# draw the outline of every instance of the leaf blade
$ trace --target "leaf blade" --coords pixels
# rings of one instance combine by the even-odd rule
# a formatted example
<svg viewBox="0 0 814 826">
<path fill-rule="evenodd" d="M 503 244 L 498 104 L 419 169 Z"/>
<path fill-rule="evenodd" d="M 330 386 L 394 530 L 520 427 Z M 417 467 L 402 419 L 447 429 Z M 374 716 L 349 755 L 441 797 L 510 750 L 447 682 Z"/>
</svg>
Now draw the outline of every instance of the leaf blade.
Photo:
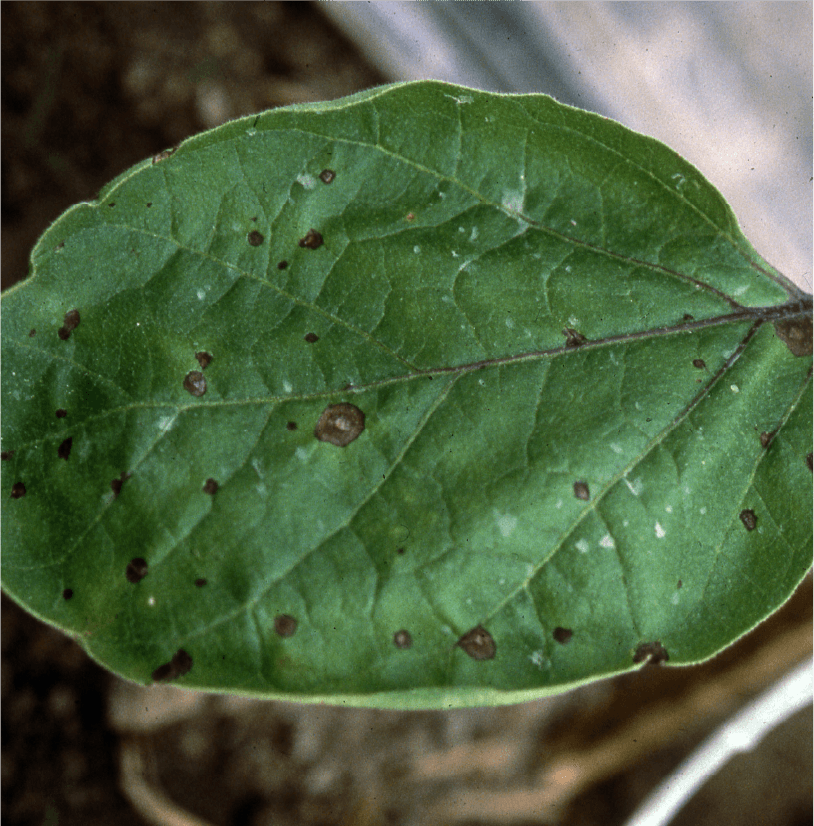
<svg viewBox="0 0 814 826">
<path fill-rule="evenodd" d="M 167 159 L 140 164 L 107 187 L 96 204 L 77 205 L 45 233 L 32 254 L 33 278 L 4 296 L 4 397 L 15 400 L 3 437 L 16 451 L 2 489 L 25 477 L 28 490 L 3 522 L 3 588 L 32 612 L 78 636 L 88 653 L 126 677 L 145 681 L 183 649 L 194 663 L 179 685 L 362 704 L 513 702 L 630 668 L 640 644 L 664 644 L 673 663 L 709 657 L 784 601 L 810 564 L 810 533 L 790 529 L 805 512 L 804 423 L 810 359 L 794 357 L 768 322 L 812 313 L 810 304 L 749 247 L 724 199 L 691 167 L 658 142 L 541 96 L 497 96 L 431 82 L 387 87 L 338 103 L 270 112 L 191 138 Z M 339 402 L 364 411 L 364 430 L 344 448 L 318 440 L 313 433 L 326 407 Z M 475 657 L 458 641 L 477 628 L 492 636 L 495 657 Z M 793 459 L 783 506 L 766 491 Z M 744 559 L 760 586 L 732 588 L 731 581 Z M 82 319 L 65 341 L 55 331 L 72 306 Z M 145 559 L 148 573 L 136 584 L 123 575 L 132 558 Z M 706 606 L 710 596 L 734 605 L 723 620 Z M 281 615 L 297 620 L 291 637 L 276 632 Z M 749 531 L 738 515 L 754 508 L 757 528 Z M 775 576 L 760 555 L 765 548 L 784 574 Z M 59 461 L 58 445 L 72 438 L 71 458 Z M 411 647 L 393 643 L 399 629 L 410 633 Z M 767 449 L 757 436 L 777 432 Z"/>
</svg>

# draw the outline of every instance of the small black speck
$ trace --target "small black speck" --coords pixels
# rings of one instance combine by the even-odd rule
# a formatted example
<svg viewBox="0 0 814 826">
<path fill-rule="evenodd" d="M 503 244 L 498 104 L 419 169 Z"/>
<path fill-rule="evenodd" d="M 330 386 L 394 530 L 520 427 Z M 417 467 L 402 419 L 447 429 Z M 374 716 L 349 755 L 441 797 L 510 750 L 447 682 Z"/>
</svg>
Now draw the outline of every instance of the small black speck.
<svg viewBox="0 0 814 826">
<path fill-rule="evenodd" d="M 65 600 L 70 600 L 73 596 L 74 592 L 71 588 L 65 588 L 62 595 Z"/>
<path fill-rule="evenodd" d="M 30 336 L 28 337 L 33 337 L 36 335 L 36 331 L 35 329 L 31 329 L 28 335 Z"/>
<path fill-rule="evenodd" d="M 57 453 L 59 458 L 63 459 L 67 461 L 70 455 L 71 450 L 72 446 L 72 437 L 68 437 L 59 445 Z"/>
<path fill-rule="evenodd" d="M 749 509 L 745 509 L 740 512 L 739 517 L 748 532 L 755 529 L 757 524 L 757 517 L 753 510 Z"/>
<path fill-rule="evenodd" d="M 647 661 L 649 665 L 656 665 L 669 661 L 669 654 L 660 641 L 657 640 L 651 643 L 643 643 L 638 646 L 633 657 L 633 663 L 638 664 Z"/>
<path fill-rule="evenodd" d="M 12 458 L 14 454 L 13 450 L 9 451 L 2 451 L 2 453 L 0 453 L 0 459 L 4 461 L 8 460 Z"/>
<path fill-rule="evenodd" d="M 402 555 L 404 555 L 406 552 L 405 548 L 401 547 L 397 549 L 397 554 Z"/>
<path fill-rule="evenodd" d="M 282 270 L 286 269 L 288 265 L 288 261 L 282 260 L 284 261 L 280 261 L 277 265 L 278 270 Z"/>
<path fill-rule="evenodd" d="M 693 366 L 698 369 L 706 369 L 706 365 L 704 360 L 700 358 L 697 358 L 692 361 Z"/>
<path fill-rule="evenodd" d="M 286 427 L 289 431 L 292 431 L 297 430 L 297 426 L 296 422 L 292 421 L 288 421 L 290 422 L 287 422 Z"/>
<path fill-rule="evenodd" d="M 64 317 L 63 326 L 58 330 L 58 335 L 61 340 L 67 340 L 70 338 L 71 332 L 79 326 L 80 320 L 80 315 L 78 309 L 74 309 L 67 312 Z"/>
<path fill-rule="evenodd" d="M 682 321 L 687 322 L 692 321 L 694 320 L 694 316 L 692 314 L 686 313 L 682 316 Z"/>
<path fill-rule="evenodd" d="M 319 336 L 313 332 L 309 332 L 304 336 L 304 340 L 309 343 L 314 343 L 319 340 Z"/>
<path fill-rule="evenodd" d="M 305 236 L 298 241 L 298 245 L 302 248 L 305 248 L 313 250 L 317 249 L 323 245 L 324 241 L 322 234 L 312 228 L 308 230 Z"/>
<path fill-rule="evenodd" d="M 184 675 L 191 670 L 193 663 L 192 657 L 183 649 L 179 649 L 172 658 L 171 662 L 159 666 L 152 674 L 153 681 L 166 681 L 175 679 Z"/>
<path fill-rule="evenodd" d="M 207 584 L 207 580 L 204 578 L 199 578 L 195 580 L 195 586 L 199 588 L 203 587 Z"/>
<path fill-rule="evenodd" d="M 573 636 L 573 630 L 562 627 L 556 627 L 553 631 L 552 635 L 555 641 L 561 644 L 567 644 Z"/>
<path fill-rule="evenodd" d="M 573 486 L 574 496 L 579 499 L 585 501 L 589 501 L 590 499 L 589 487 L 584 481 L 576 481 Z"/>
<path fill-rule="evenodd" d="M 57 418 L 63 418 L 67 416 L 67 411 L 61 408 L 56 410 L 55 414 Z"/>
<path fill-rule="evenodd" d="M 18 499 L 24 497 L 26 494 L 26 488 L 23 482 L 17 482 L 12 486 L 11 495 L 12 499 Z"/>
<path fill-rule="evenodd" d="M 264 241 L 264 237 L 258 230 L 252 230 L 248 235 L 248 241 L 250 245 L 256 247 L 261 245 Z"/>
<path fill-rule="evenodd" d="M 111 481 L 111 488 L 113 491 L 114 499 L 118 497 L 121 491 L 123 484 L 126 480 L 130 478 L 131 473 L 127 472 L 123 472 L 120 477 Z"/>
<path fill-rule="evenodd" d="M 111 202 L 107 205 L 110 207 L 115 207 L 116 203 L 115 202 Z"/>
<path fill-rule="evenodd" d="M 152 164 L 155 164 L 161 161 L 165 160 L 174 154 L 177 148 L 178 147 L 173 147 L 173 148 L 159 152 L 152 159 Z"/>
<path fill-rule="evenodd" d="M 147 202 L 146 207 L 150 208 L 153 205 L 152 202 Z"/>
<path fill-rule="evenodd" d="M 276 615 L 274 622 L 274 631 L 280 636 L 285 638 L 293 636 L 297 628 L 297 622 L 295 618 L 286 614 Z"/>
<path fill-rule="evenodd" d="M 565 328 L 562 332 L 566 339 L 566 348 L 573 348 L 581 346 L 587 343 L 587 339 L 583 334 L 572 328 Z"/>
<path fill-rule="evenodd" d="M 192 395 L 196 397 L 201 397 L 206 393 L 207 385 L 206 380 L 200 371 L 190 371 L 186 376 L 183 383 L 184 388 Z"/>
<path fill-rule="evenodd" d="M 403 650 L 412 647 L 413 642 L 410 633 L 404 629 L 395 632 L 393 637 L 394 645 L 398 648 Z"/>
<path fill-rule="evenodd" d="M 810 453 L 806 457 L 806 464 L 810 472 L 814 472 L 814 454 Z"/>
<path fill-rule="evenodd" d="M 219 487 L 218 482 L 212 478 L 208 478 L 205 483 L 202 489 L 204 493 L 210 495 L 214 495 L 217 491 Z"/>
<path fill-rule="evenodd" d="M 335 171 L 329 169 L 325 169 L 320 173 L 319 177 L 322 182 L 326 184 L 329 184 L 335 179 L 336 175 Z"/>
<path fill-rule="evenodd" d="M 494 640 L 490 633 L 482 626 L 478 625 L 462 636 L 456 644 L 464 650 L 467 655 L 475 660 L 483 660 L 494 659 L 496 652 L 496 645 Z"/>
<path fill-rule="evenodd" d="M 145 559 L 139 557 L 131 560 L 126 567 L 126 577 L 129 583 L 135 584 L 139 582 L 147 576 L 148 570 L 148 564 Z"/>
</svg>

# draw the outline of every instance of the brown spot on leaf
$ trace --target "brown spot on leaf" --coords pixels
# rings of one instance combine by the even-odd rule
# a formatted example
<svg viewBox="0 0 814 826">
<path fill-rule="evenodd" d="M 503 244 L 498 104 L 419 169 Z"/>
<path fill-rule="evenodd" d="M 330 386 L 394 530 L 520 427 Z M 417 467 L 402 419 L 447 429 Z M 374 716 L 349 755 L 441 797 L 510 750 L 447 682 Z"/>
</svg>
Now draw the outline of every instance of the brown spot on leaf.
<svg viewBox="0 0 814 826">
<path fill-rule="evenodd" d="M 693 315 L 689 313 L 685 313 L 682 317 L 682 321 L 687 322 L 695 320 Z"/>
<path fill-rule="evenodd" d="M 698 369 L 706 369 L 706 365 L 704 360 L 700 358 L 697 358 L 692 361 L 693 366 Z"/>
<path fill-rule="evenodd" d="M 325 169 L 318 175 L 321 181 L 326 184 L 330 184 L 335 179 L 336 175 L 335 171 L 329 169 Z"/>
<path fill-rule="evenodd" d="M 261 245 L 264 241 L 264 237 L 258 230 L 254 230 L 249 232 L 247 238 L 249 244 L 256 247 Z"/>
<path fill-rule="evenodd" d="M 566 347 L 573 348 L 584 345 L 587 341 L 586 337 L 583 334 L 572 328 L 564 328 L 562 332 L 566 339 Z"/>
<path fill-rule="evenodd" d="M 206 381 L 203 375 L 200 371 L 190 371 L 186 376 L 183 383 L 184 389 L 194 396 L 199 397 L 205 394 L 207 387 Z"/>
<path fill-rule="evenodd" d="M 177 147 L 174 147 L 167 150 L 164 150 L 156 154 L 152 159 L 152 163 L 153 165 L 161 161 L 165 160 L 173 155 L 177 149 Z"/>
<path fill-rule="evenodd" d="M 309 343 L 314 343 L 319 340 L 319 336 L 313 332 L 309 332 L 304 336 L 304 340 Z"/>
<path fill-rule="evenodd" d="M 677 589 L 681 589 L 683 587 L 683 583 L 681 579 L 679 579 L 677 583 Z"/>
<path fill-rule="evenodd" d="M 760 443 L 763 448 L 768 448 L 777 431 L 773 431 L 771 432 L 761 432 L 760 437 Z"/>
<path fill-rule="evenodd" d="M 345 447 L 356 439 L 361 434 L 365 427 L 365 414 L 355 405 L 348 403 L 338 403 L 327 407 L 320 416 L 314 432 L 317 439 L 341 447 Z"/>
<path fill-rule="evenodd" d="M 152 674 L 152 679 L 156 682 L 173 680 L 186 674 L 191 670 L 193 663 L 192 657 L 183 649 L 179 649 L 173 657 L 171 661 L 158 667 Z"/>
<path fill-rule="evenodd" d="M 58 450 L 58 457 L 65 460 L 68 460 L 71 451 L 72 445 L 72 437 L 68 437 L 59 445 Z"/>
<path fill-rule="evenodd" d="M 462 648 L 467 655 L 473 659 L 478 660 L 493 659 L 496 653 L 496 645 L 493 638 L 486 629 L 479 625 L 465 634 L 458 640 L 457 645 Z"/>
<path fill-rule="evenodd" d="M 668 661 L 669 657 L 668 653 L 659 640 L 649 643 L 643 643 L 638 646 L 633 657 L 633 663 L 638 664 L 647 661 L 649 665 L 656 665 Z"/>
<path fill-rule="evenodd" d="M 17 482 L 12 486 L 11 495 L 12 499 L 17 499 L 21 498 L 26 495 L 26 488 L 23 482 Z"/>
<path fill-rule="evenodd" d="M 287 268 L 288 264 L 288 262 L 284 260 L 281 260 L 277 265 L 278 270 L 283 270 Z"/>
<path fill-rule="evenodd" d="M 573 630 L 561 627 L 556 627 L 553 631 L 553 637 L 555 641 L 561 644 L 567 644 L 573 636 Z"/>
<path fill-rule="evenodd" d="M 139 557 L 131 560 L 126 567 L 126 577 L 129 582 L 134 584 L 139 582 L 146 577 L 148 570 L 148 564 L 144 558 Z"/>
<path fill-rule="evenodd" d="M 29 337 L 35 337 L 36 333 L 36 331 L 35 329 L 31 329 L 29 332 Z"/>
<path fill-rule="evenodd" d="M 115 207 L 116 203 L 114 202 L 112 202 L 107 205 L 110 207 Z"/>
<path fill-rule="evenodd" d="M 123 484 L 126 480 L 130 478 L 132 474 L 128 472 L 123 472 L 119 478 L 112 480 L 111 484 L 111 488 L 114 494 L 114 500 L 120 494 Z"/>
<path fill-rule="evenodd" d="M 748 532 L 755 529 L 757 524 L 757 517 L 753 510 L 749 509 L 745 509 L 740 512 L 739 517 Z"/>
<path fill-rule="evenodd" d="M 74 592 L 71 588 L 67 588 L 63 591 L 62 595 L 65 600 L 70 600 L 73 596 Z"/>
<path fill-rule="evenodd" d="M 285 614 L 281 614 L 276 616 L 274 620 L 274 628 L 276 633 L 280 636 L 285 638 L 293 636 L 297 628 L 297 623 L 296 619 L 289 615 Z"/>
<path fill-rule="evenodd" d="M 810 472 L 814 472 L 814 455 L 810 452 L 806 457 L 806 464 Z"/>
<path fill-rule="evenodd" d="M 415 214 L 411 212 L 409 212 L 406 216 L 406 220 L 409 221 L 413 221 L 415 218 Z"/>
<path fill-rule="evenodd" d="M 401 547 L 397 549 L 397 554 L 402 555 L 404 555 L 406 552 L 405 548 Z"/>
<path fill-rule="evenodd" d="M 203 587 L 207 584 L 207 580 L 204 578 L 199 578 L 195 580 L 195 586 L 199 588 Z"/>
<path fill-rule="evenodd" d="M 286 428 L 290 431 L 292 431 L 297 430 L 297 426 L 296 422 L 290 421 L 286 423 Z"/>
<path fill-rule="evenodd" d="M 812 316 L 803 316 L 797 318 L 787 319 L 774 323 L 776 334 L 786 345 L 793 355 L 799 357 L 812 355 Z"/>
<path fill-rule="evenodd" d="M 0 459 L 4 461 L 8 460 L 12 458 L 14 454 L 13 450 L 9 451 L 2 451 L 0 454 Z"/>
<path fill-rule="evenodd" d="M 202 370 L 206 369 L 211 362 L 213 358 L 211 354 L 205 351 L 195 352 L 195 357 L 199 364 Z"/>
<path fill-rule="evenodd" d="M 323 245 L 324 241 L 323 236 L 317 231 L 312 228 L 308 230 L 305 236 L 298 241 L 300 247 L 314 250 Z"/>
<path fill-rule="evenodd" d="M 67 412 L 65 409 L 59 408 L 61 409 L 57 409 L 55 414 L 57 418 L 63 418 L 67 416 Z"/>
<path fill-rule="evenodd" d="M 590 499 L 589 487 L 584 481 L 576 481 L 573 486 L 574 496 L 579 499 L 585 501 L 589 501 Z"/>
<path fill-rule="evenodd" d="M 212 478 L 208 478 L 205 483 L 202 489 L 204 493 L 210 495 L 214 495 L 217 491 L 219 487 L 218 482 Z"/>
<path fill-rule="evenodd" d="M 412 645 L 412 638 L 410 634 L 407 630 L 402 629 L 394 633 L 393 640 L 395 646 L 400 649 L 409 649 Z"/>
<path fill-rule="evenodd" d="M 65 314 L 64 319 L 63 326 L 59 329 L 58 333 L 60 340 L 67 340 L 70 336 L 71 332 L 79 326 L 80 320 L 80 315 L 78 309 L 72 309 Z"/>
</svg>

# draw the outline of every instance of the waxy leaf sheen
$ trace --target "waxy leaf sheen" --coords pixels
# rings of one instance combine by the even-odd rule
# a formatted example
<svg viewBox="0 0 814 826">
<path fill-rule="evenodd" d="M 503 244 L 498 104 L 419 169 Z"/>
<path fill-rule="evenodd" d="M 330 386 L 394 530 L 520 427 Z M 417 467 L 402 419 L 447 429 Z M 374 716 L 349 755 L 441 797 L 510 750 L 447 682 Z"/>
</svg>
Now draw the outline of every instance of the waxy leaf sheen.
<svg viewBox="0 0 814 826">
<path fill-rule="evenodd" d="M 786 601 L 811 564 L 811 299 L 765 262 L 745 240 L 727 203 L 694 167 L 657 141 L 542 95 L 498 95 L 424 80 L 378 88 L 335 102 L 275 109 L 198 135 L 120 175 L 93 203 L 77 204 L 51 226 L 32 252 L 30 276 L 2 297 L 3 589 L 29 612 L 72 635 L 96 661 L 129 680 L 282 699 L 407 708 L 493 704 L 531 699 L 650 662 L 685 665 L 711 657 Z"/>
</svg>

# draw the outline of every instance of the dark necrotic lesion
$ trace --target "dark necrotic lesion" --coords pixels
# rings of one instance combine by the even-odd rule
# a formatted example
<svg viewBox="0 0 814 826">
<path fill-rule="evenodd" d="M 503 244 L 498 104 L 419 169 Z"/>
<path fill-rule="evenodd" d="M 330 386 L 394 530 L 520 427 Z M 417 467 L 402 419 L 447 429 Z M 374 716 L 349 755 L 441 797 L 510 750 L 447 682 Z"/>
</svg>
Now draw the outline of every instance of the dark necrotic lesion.
<svg viewBox="0 0 814 826">
<path fill-rule="evenodd" d="M 355 405 L 348 403 L 339 403 L 327 407 L 323 412 L 315 428 L 315 435 L 317 439 L 333 444 L 340 447 L 345 447 L 358 438 L 365 428 L 365 414 Z"/>
</svg>

